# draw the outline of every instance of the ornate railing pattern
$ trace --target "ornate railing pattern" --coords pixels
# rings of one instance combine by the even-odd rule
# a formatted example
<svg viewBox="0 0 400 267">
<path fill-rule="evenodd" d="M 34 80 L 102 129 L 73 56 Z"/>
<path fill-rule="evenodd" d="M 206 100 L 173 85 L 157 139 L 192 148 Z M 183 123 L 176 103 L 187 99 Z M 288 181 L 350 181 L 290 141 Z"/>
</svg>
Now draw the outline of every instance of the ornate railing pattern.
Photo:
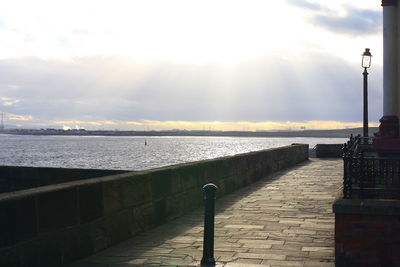
<svg viewBox="0 0 400 267">
<path fill-rule="evenodd" d="M 368 147 L 371 143 L 372 139 L 363 138 L 359 136 L 355 137 L 351 137 L 349 141 L 343 146 L 344 174 L 344 179 L 343 190 L 344 198 L 373 198 L 396 199 L 400 199 L 400 156 L 395 156 L 388 154 L 384 156 L 381 154 L 370 152 L 364 147 Z"/>
</svg>

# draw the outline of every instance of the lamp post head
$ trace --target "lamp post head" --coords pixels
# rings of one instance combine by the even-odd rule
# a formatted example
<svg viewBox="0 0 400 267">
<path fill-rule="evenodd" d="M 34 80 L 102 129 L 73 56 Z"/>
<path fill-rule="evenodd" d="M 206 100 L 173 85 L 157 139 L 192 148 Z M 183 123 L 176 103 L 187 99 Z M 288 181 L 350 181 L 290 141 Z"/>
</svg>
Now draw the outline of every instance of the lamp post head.
<svg viewBox="0 0 400 267">
<path fill-rule="evenodd" d="M 372 54 L 371 56 L 370 50 L 369 48 L 365 48 L 365 50 L 363 54 L 362 55 L 362 64 L 361 64 L 363 68 L 369 68 L 371 65 L 371 60 Z"/>
</svg>

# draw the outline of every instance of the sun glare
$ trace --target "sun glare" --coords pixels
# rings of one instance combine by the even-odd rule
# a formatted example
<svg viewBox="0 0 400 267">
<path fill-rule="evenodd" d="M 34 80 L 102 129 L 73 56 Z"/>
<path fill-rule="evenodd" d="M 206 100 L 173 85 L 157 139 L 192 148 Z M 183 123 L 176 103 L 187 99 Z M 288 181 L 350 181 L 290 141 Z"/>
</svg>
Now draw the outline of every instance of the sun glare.
<svg viewBox="0 0 400 267">
<path fill-rule="evenodd" d="M 291 38 L 290 34 L 283 34 L 289 30 L 290 19 L 283 23 L 276 11 L 282 4 L 267 5 L 264 1 L 254 1 L 250 2 L 238 1 L 150 1 L 150 3 L 137 5 L 135 1 L 131 6 L 132 14 L 128 16 L 126 21 L 116 20 L 110 21 L 110 26 L 114 35 L 114 42 L 118 40 L 119 45 L 109 47 L 112 53 L 118 53 L 142 60 L 162 60 L 196 62 L 213 61 L 228 63 L 266 55 L 275 49 L 282 47 L 282 43 Z M 278 28 L 275 21 L 280 21 Z"/>
<path fill-rule="evenodd" d="M 19 2 L 10 4 L 0 13 L 1 17 L 6 18 L 7 28 L 0 28 L 6 48 L 0 53 L 0 57 L 15 56 L 34 56 L 63 58 L 102 54 L 125 56 L 142 61 L 173 61 L 199 63 L 206 62 L 230 63 L 255 58 L 265 57 L 271 54 L 294 51 L 298 52 L 308 47 L 301 45 L 313 40 L 316 36 L 305 23 L 304 18 L 307 14 L 296 9 L 289 8 L 284 1 L 266 1 L 258 0 L 248 1 L 240 0 L 200 1 L 178 0 L 163 1 L 159 0 L 135 1 L 67 1 L 55 4 L 54 1 L 38 1 L 29 4 L 29 11 L 20 11 Z"/>
</svg>

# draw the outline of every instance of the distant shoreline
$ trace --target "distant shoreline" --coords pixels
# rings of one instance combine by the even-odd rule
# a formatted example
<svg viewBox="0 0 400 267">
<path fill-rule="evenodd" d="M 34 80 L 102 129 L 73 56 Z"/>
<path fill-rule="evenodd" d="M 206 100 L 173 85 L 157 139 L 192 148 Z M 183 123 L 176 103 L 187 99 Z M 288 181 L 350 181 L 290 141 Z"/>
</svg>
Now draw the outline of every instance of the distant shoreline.
<svg viewBox="0 0 400 267">
<path fill-rule="evenodd" d="M 314 130 L 292 131 L 270 131 L 272 132 L 262 131 L 253 132 L 247 131 L 205 131 L 195 130 L 191 131 L 187 130 L 169 131 L 124 131 L 102 130 L 89 130 L 79 129 L 75 130 L 47 129 L 5 129 L 0 132 L 0 134 L 23 135 L 34 135 L 57 136 L 200 136 L 204 137 L 209 136 L 234 137 L 303 137 L 326 138 L 348 138 L 351 134 L 355 135 L 362 134 L 362 128 L 351 128 L 353 129 L 329 130 Z M 372 127 L 368 129 L 371 137 L 374 132 L 378 132 L 378 128 Z"/>
</svg>

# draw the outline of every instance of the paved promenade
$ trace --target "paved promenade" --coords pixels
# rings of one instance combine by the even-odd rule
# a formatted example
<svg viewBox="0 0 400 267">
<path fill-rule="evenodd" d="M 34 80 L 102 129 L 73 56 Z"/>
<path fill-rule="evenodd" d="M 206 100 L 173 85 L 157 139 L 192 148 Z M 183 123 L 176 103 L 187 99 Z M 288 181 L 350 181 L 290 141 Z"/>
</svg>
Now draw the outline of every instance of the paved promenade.
<svg viewBox="0 0 400 267">
<path fill-rule="evenodd" d="M 235 192 L 218 200 L 216 204 L 215 233 L 215 258 L 219 267 L 308 266 L 322 267 L 327 266 L 334 266 L 334 215 L 332 211 L 332 203 L 339 193 L 342 181 L 342 160 L 326 160 L 312 159 L 307 162 L 266 177 L 258 182 Z M 146 266 L 198 266 L 202 255 L 203 225 L 203 210 L 200 209 L 157 228 L 71 265 L 70 267 L 123 267 Z"/>
</svg>

